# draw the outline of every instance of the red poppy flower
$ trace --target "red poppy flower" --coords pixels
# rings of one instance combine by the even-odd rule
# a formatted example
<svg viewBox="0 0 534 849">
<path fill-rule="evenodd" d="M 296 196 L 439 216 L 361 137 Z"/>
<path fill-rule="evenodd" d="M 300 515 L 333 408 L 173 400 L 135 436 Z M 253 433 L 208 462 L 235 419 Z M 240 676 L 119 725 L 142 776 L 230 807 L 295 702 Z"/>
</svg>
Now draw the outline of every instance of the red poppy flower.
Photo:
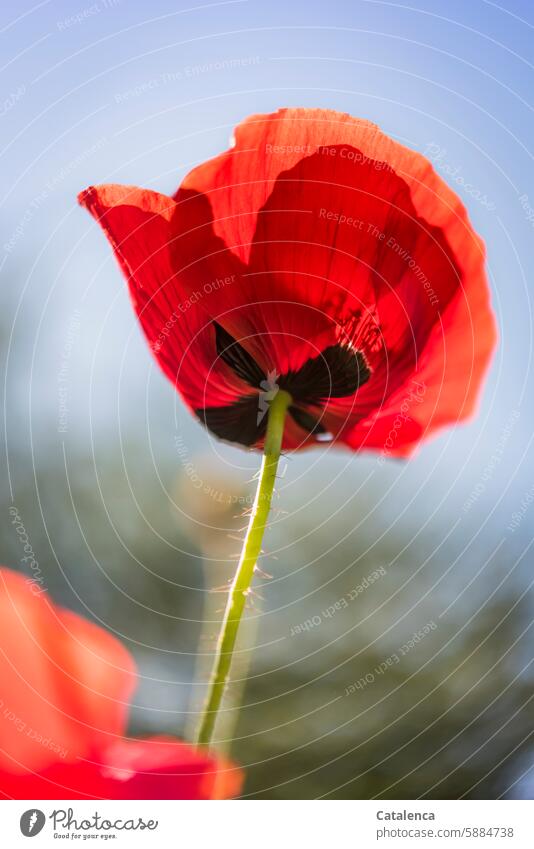
<svg viewBox="0 0 534 849">
<path fill-rule="evenodd" d="M 327 110 L 285 109 L 273 114 L 252 116 L 237 128 L 232 148 L 190 172 L 174 197 L 132 187 L 107 185 L 89 188 L 79 198 L 105 229 L 128 281 L 137 314 L 158 362 L 200 420 L 219 438 L 261 448 L 266 424 L 265 401 L 278 386 L 292 396 L 283 447 L 293 449 L 332 438 L 354 449 L 379 449 L 396 456 L 408 455 L 424 437 L 471 414 L 495 343 L 495 327 L 484 269 L 484 246 L 468 221 L 464 207 L 423 156 L 398 144 L 368 122 Z"/>
<path fill-rule="evenodd" d="M 133 660 L 125 648 L 106 631 L 77 615 L 54 605 L 45 594 L 36 594 L 26 579 L 7 569 L 0 569 L 0 791 L 4 797 L 20 799 L 197 799 L 224 798 L 239 792 L 240 772 L 231 765 L 180 741 L 167 737 L 138 740 L 125 737 L 128 704 L 137 679 Z"/>
</svg>

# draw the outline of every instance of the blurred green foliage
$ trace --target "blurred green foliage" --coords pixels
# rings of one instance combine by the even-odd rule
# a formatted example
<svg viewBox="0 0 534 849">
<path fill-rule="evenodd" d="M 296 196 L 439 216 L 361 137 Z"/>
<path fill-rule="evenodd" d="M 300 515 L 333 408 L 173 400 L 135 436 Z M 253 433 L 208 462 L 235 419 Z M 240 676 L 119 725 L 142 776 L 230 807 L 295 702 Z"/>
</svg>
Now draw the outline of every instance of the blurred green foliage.
<svg viewBox="0 0 534 849">
<path fill-rule="evenodd" d="M 372 509 L 391 486 L 391 470 L 367 483 L 368 461 L 356 458 L 343 470 L 327 457 L 313 469 L 317 455 L 289 463 L 280 486 L 261 568 L 273 576 L 258 574 L 218 734 L 220 746 L 246 767 L 246 798 L 458 798 L 532 795 L 532 742 L 531 605 L 524 589 L 526 561 L 517 563 L 518 581 L 506 578 L 514 563 L 510 540 L 495 552 L 493 533 L 474 534 L 470 514 L 457 527 L 450 506 L 427 521 L 412 509 L 398 520 L 394 508 Z M 19 410 L 9 412 L 9 478 L 4 474 L 0 513 L 3 563 L 28 572 L 7 511 L 16 504 L 51 596 L 114 632 L 135 655 L 141 675 L 131 714 L 131 732 L 191 735 L 203 699 L 228 581 L 231 577 L 250 500 L 256 457 L 243 455 L 242 468 L 236 468 L 232 452 L 216 457 L 201 428 L 192 424 L 186 435 L 187 457 L 176 451 L 169 422 L 169 445 L 150 445 L 129 423 L 118 438 L 112 433 L 92 442 L 74 427 L 60 438 L 50 420 L 29 435 Z M 430 623 L 434 625 L 417 641 L 412 636 Z M 336 475 L 340 478 L 322 495 L 322 487 Z"/>
</svg>

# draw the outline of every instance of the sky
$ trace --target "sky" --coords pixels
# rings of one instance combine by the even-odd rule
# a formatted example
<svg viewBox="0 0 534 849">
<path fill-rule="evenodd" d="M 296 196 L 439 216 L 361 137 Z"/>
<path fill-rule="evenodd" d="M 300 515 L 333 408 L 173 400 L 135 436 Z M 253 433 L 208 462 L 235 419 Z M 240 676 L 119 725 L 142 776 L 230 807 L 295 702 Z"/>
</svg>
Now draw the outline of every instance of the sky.
<svg viewBox="0 0 534 849">
<path fill-rule="evenodd" d="M 488 270 L 501 338 L 475 420 L 439 436 L 408 464 L 392 462 L 378 469 L 375 459 L 328 451 L 293 459 L 283 484 L 290 497 L 305 480 L 320 488 L 325 478 L 335 481 L 340 502 L 372 475 L 377 496 L 369 509 L 414 522 L 464 523 L 464 535 L 480 534 L 490 548 L 503 538 L 513 558 L 530 544 L 529 517 L 513 530 L 507 529 L 532 487 L 532 269 L 534 257 L 534 174 L 531 145 L 534 127 L 532 107 L 534 10 L 529 2 L 384 2 L 377 0 L 302 2 L 246 0 L 207 3 L 124 0 L 3 2 L 0 35 L 2 65 L 0 227 L 0 292 L 7 357 L 4 403 L 8 452 L 45 456 L 51 442 L 66 448 L 105 441 L 119 449 L 125 434 L 150 448 L 155 465 L 169 463 L 177 433 L 184 432 L 194 450 L 208 450 L 207 435 L 192 421 L 148 354 L 108 244 L 92 220 L 75 204 L 78 191 L 99 181 L 135 184 L 171 194 L 191 167 L 226 148 L 234 125 L 252 112 L 268 112 L 284 105 L 329 107 L 372 120 L 395 139 L 428 155 L 443 178 L 459 193 L 488 249 Z M 250 476 L 254 459 L 226 446 L 217 449 L 224 462 Z"/>
</svg>

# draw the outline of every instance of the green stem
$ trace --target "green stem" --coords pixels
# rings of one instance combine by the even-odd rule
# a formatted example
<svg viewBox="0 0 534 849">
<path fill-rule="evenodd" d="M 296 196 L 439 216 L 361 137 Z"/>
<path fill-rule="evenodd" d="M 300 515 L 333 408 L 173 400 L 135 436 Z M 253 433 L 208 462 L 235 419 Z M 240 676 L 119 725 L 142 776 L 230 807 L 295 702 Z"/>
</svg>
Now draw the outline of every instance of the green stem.
<svg viewBox="0 0 534 849">
<path fill-rule="evenodd" d="M 283 435 L 286 412 L 291 402 L 291 396 L 283 390 L 279 390 L 270 404 L 264 447 L 264 451 L 257 490 L 239 563 L 230 590 L 216 652 L 214 667 L 209 685 L 207 701 L 201 718 L 197 741 L 198 746 L 209 746 L 224 692 L 227 683 L 239 626 L 256 564 L 261 551 L 263 537 L 269 515 Z"/>
</svg>

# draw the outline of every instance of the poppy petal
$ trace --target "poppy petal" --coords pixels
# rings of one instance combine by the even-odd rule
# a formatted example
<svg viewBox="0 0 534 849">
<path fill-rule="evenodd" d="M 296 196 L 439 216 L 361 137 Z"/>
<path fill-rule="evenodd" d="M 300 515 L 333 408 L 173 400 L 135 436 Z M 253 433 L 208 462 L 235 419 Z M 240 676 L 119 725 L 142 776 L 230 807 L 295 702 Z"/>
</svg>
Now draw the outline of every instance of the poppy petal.
<svg viewBox="0 0 534 849">
<path fill-rule="evenodd" d="M 484 248 L 461 203 L 423 156 L 395 142 L 371 123 L 329 110 L 283 109 L 270 115 L 252 115 L 236 129 L 233 148 L 190 171 L 173 199 L 142 190 L 101 187 L 83 195 L 82 200 L 102 222 L 136 293 L 139 316 L 160 363 L 200 419 L 218 435 L 247 433 L 247 443 L 261 448 L 262 429 L 254 436 L 253 419 L 239 421 L 240 411 L 252 411 L 260 375 L 291 376 L 333 350 L 350 350 L 360 357 L 371 378 L 354 382 L 353 394 L 333 391 L 322 399 L 320 416 L 298 404 L 284 438 L 283 448 L 313 444 L 322 434 L 315 421 L 353 449 L 380 447 L 413 380 L 426 383 L 425 401 L 419 403 L 411 425 L 398 433 L 393 453 L 405 454 L 422 438 L 445 424 L 465 418 L 472 410 L 495 343 L 496 333 L 484 268 Z M 160 350 L 162 321 L 179 303 L 191 305 L 186 322 L 173 320 L 165 353 Z M 332 375 L 331 389 L 343 383 L 343 375 Z"/>
<path fill-rule="evenodd" d="M 202 799 L 225 798 L 238 794 L 242 779 L 241 771 L 226 761 L 178 740 L 165 737 L 140 740 L 124 738 L 128 706 L 137 678 L 133 660 L 125 648 L 112 636 L 96 625 L 71 612 L 54 605 L 37 582 L 5 568 L 0 568 L 0 780 L 0 792 L 8 799 L 73 799 L 94 798 L 117 799 Z"/>
<path fill-rule="evenodd" d="M 8 569 L 0 569 L 0 680 L 1 684 L 0 739 L 0 768 L 13 772 L 40 771 L 61 758 L 66 764 L 90 754 L 94 749 L 123 735 L 126 726 L 128 705 L 136 680 L 135 666 L 129 653 L 113 636 L 84 618 L 52 604 L 38 584 Z"/>
<path fill-rule="evenodd" d="M 194 407 L 232 403 L 240 397 L 243 386 L 234 373 L 217 357 L 214 328 L 210 316 L 201 305 L 217 282 L 203 280 L 197 289 L 188 288 L 187 275 L 175 261 L 180 240 L 188 240 L 188 234 L 177 229 L 177 208 L 173 199 L 155 192 L 129 186 L 103 185 L 89 188 L 79 195 L 79 203 L 88 209 L 105 231 L 128 282 L 134 307 L 152 351 L 164 372 L 182 394 L 187 403 Z M 184 227 L 191 227 L 191 222 L 184 222 Z M 219 270 L 223 262 L 219 256 Z M 189 263 L 182 258 L 182 266 Z M 231 272 L 224 279 L 231 280 Z"/>
<path fill-rule="evenodd" d="M 125 740 L 118 742 L 89 760 L 80 759 L 72 765 L 59 761 L 40 772 L 15 775 L 5 773 L 0 769 L 0 790 L 7 798 L 22 799 L 147 799 L 206 800 L 231 798 L 239 793 L 242 782 L 242 771 L 226 761 L 199 750 L 181 741 L 157 737 L 144 740 Z"/>
<path fill-rule="evenodd" d="M 353 449 L 379 451 L 388 456 L 409 457 L 421 443 L 447 426 L 468 420 L 475 411 L 480 392 L 495 346 L 497 336 L 494 318 L 490 306 L 485 280 L 481 278 L 479 287 L 472 285 L 469 290 L 464 289 L 459 297 L 449 306 L 441 324 L 435 328 L 413 375 L 388 400 L 382 408 L 343 432 L 342 439 Z"/>
<path fill-rule="evenodd" d="M 345 336 L 352 320 L 374 316 L 381 336 L 368 357 L 374 377 L 351 398 L 333 399 L 326 408 L 332 429 L 352 447 L 378 447 L 391 429 L 384 424 L 409 390 L 411 380 L 425 381 L 427 399 L 416 408 L 418 427 L 404 428 L 394 451 L 399 451 L 448 422 L 464 419 L 472 410 L 497 337 L 484 268 L 485 250 L 456 194 L 439 178 L 425 157 L 398 144 L 369 122 L 327 110 L 285 109 L 271 115 L 253 115 L 237 128 L 233 148 L 191 171 L 179 190 L 201 194 L 209 200 L 211 229 L 243 263 L 248 263 L 248 271 L 224 297 L 237 329 L 240 316 L 242 333 L 258 335 L 246 345 L 265 370 L 297 370 L 304 362 Z"/>
</svg>

